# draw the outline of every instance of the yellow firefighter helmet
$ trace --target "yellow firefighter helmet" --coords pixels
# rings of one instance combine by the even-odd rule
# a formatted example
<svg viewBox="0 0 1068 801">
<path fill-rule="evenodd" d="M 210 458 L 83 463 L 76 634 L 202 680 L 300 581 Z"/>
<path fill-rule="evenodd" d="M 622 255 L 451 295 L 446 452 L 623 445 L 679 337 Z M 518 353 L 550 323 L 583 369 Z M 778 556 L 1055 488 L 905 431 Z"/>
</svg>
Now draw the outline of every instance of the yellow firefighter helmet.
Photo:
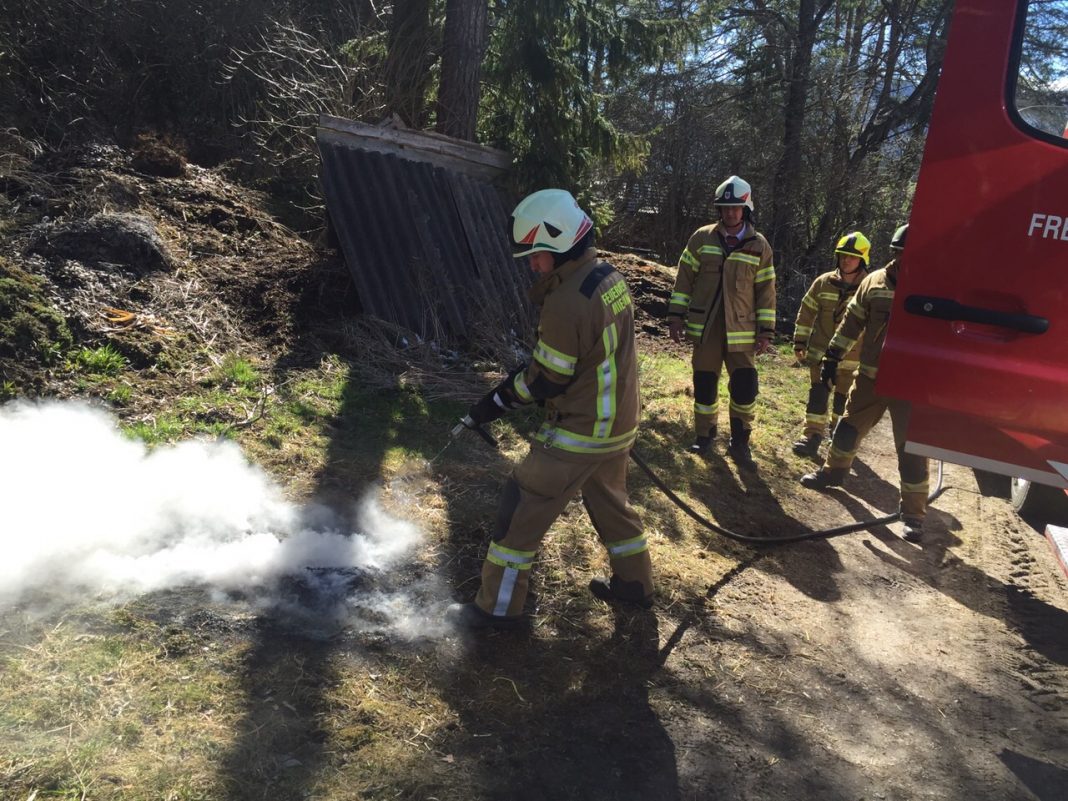
<svg viewBox="0 0 1068 801">
<path fill-rule="evenodd" d="M 854 231 L 840 238 L 838 241 L 834 253 L 839 254 L 859 257 L 866 268 L 869 264 L 869 257 L 871 245 L 870 241 L 861 231 Z"/>
</svg>

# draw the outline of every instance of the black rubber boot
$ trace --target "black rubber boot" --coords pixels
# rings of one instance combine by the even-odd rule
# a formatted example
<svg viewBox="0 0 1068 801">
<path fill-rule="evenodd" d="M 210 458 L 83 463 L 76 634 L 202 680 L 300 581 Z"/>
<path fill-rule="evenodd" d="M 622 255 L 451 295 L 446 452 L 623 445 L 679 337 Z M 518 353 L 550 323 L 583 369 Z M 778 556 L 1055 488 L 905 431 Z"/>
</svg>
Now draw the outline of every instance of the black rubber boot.
<svg viewBox="0 0 1068 801">
<path fill-rule="evenodd" d="M 610 580 L 600 577 L 592 579 L 589 584 L 590 591 L 597 598 L 606 602 L 622 602 L 635 605 L 645 609 L 653 607 L 653 597 L 644 595 L 642 584 L 638 581 L 626 582 L 613 575 Z"/>
<path fill-rule="evenodd" d="M 728 448 L 729 454 L 739 468 L 747 470 L 757 470 L 757 464 L 753 458 L 749 443 L 751 431 L 744 428 L 743 422 L 737 418 L 731 418 L 731 436 Z"/>
<path fill-rule="evenodd" d="M 823 435 L 816 433 L 806 434 L 792 445 L 792 452 L 800 456 L 815 457 L 823 440 Z"/>
<path fill-rule="evenodd" d="M 811 489 L 822 490 L 834 486 L 842 486 L 848 471 L 844 468 L 831 468 L 821 467 L 818 471 L 804 475 L 799 482 L 805 487 Z"/>
<path fill-rule="evenodd" d="M 902 534 L 903 538 L 909 542 L 918 543 L 922 541 L 924 530 L 924 520 L 920 518 L 905 517 L 903 520 L 904 525 Z"/>
<path fill-rule="evenodd" d="M 707 455 L 711 450 L 716 433 L 714 428 L 707 437 L 698 435 L 695 439 L 694 443 L 689 447 L 689 452 L 701 456 Z"/>
<path fill-rule="evenodd" d="M 458 628 L 470 630 L 495 629 L 514 629 L 525 625 L 528 621 L 526 616 L 495 616 L 484 611 L 473 602 L 462 604 L 452 604 L 446 609 L 445 620 Z"/>
</svg>

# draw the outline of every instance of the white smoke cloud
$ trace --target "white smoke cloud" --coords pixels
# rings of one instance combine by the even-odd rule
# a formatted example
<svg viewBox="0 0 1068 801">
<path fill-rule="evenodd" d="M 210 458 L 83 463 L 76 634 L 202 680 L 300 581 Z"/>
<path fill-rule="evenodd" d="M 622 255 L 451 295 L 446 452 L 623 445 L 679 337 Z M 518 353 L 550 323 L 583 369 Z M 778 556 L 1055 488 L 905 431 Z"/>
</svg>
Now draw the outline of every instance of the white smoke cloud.
<svg viewBox="0 0 1068 801">
<path fill-rule="evenodd" d="M 149 451 L 143 444 L 126 438 L 104 412 L 75 403 L 14 403 L 0 406 L 0 609 L 38 595 L 127 599 L 152 591 L 204 585 L 223 597 L 235 593 L 271 604 L 270 594 L 284 577 L 295 575 L 320 606 L 332 599 L 329 611 L 361 629 L 386 629 L 405 638 L 441 634 L 440 613 L 445 597 L 433 578 L 422 577 L 419 593 L 388 579 L 394 570 L 404 571 L 424 539 L 417 526 L 386 514 L 372 493 L 360 503 L 356 533 L 324 526 L 308 527 L 309 511 L 286 501 L 264 471 L 248 463 L 236 444 L 193 441 Z M 350 589 L 356 575 L 373 578 L 365 591 Z"/>
</svg>

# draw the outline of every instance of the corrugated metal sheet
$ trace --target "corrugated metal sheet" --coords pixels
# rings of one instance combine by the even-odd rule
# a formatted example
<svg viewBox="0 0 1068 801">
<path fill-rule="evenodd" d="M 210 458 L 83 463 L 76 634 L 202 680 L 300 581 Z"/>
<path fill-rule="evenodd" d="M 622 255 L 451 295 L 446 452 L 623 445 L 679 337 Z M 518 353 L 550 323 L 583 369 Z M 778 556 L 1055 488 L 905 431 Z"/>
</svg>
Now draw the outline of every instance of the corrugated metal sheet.
<svg viewBox="0 0 1068 801">
<path fill-rule="evenodd" d="M 524 264 L 511 257 L 507 235 L 508 213 L 496 188 L 489 182 L 502 153 L 436 135 L 426 139 L 430 150 L 419 150 L 419 132 L 403 131 L 406 141 L 402 146 L 376 135 L 380 129 L 324 116 L 316 135 L 322 162 L 321 178 L 331 219 L 366 312 L 404 326 L 427 338 L 466 339 L 489 318 L 506 321 L 521 336 L 528 334 L 534 318 L 525 290 L 531 280 Z M 460 154 L 441 153 L 443 142 Z M 472 169 L 472 159 L 481 161 Z"/>
</svg>

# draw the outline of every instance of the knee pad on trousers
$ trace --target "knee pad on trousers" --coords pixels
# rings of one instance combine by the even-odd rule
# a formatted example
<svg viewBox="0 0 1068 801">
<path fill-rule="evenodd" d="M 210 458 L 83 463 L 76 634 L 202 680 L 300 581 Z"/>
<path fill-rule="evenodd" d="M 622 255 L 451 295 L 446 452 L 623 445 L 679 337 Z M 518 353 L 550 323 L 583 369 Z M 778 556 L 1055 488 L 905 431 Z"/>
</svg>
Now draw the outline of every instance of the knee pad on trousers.
<svg viewBox="0 0 1068 801">
<path fill-rule="evenodd" d="M 926 457 L 921 456 L 914 454 L 906 454 L 902 449 L 898 451 L 899 467 L 899 474 L 903 482 L 911 484 L 918 484 L 928 479 L 928 467 Z"/>
<path fill-rule="evenodd" d="M 810 386 L 806 411 L 814 413 L 825 413 L 827 410 L 827 406 L 830 394 L 830 390 L 825 384 L 814 384 Z"/>
<path fill-rule="evenodd" d="M 717 393 L 717 385 L 718 377 L 717 373 L 710 371 L 695 371 L 693 375 L 694 397 L 696 402 L 706 405 L 710 405 L 715 401 Z"/>
<path fill-rule="evenodd" d="M 852 452 L 856 449 L 859 436 L 859 432 L 851 425 L 841 418 L 835 428 L 832 443 L 833 447 L 845 452 Z"/>
<path fill-rule="evenodd" d="M 755 368 L 738 368 L 731 373 L 729 381 L 729 390 L 731 399 L 739 404 L 748 405 L 756 400 L 758 393 L 758 375 Z"/>
<path fill-rule="evenodd" d="M 520 488 L 518 482 L 513 478 L 509 478 L 502 492 L 499 504 L 494 528 L 491 536 L 493 541 L 498 541 L 504 538 L 509 528 L 520 499 Z"/>
<path fill-rule="evenodd" d="M 846 394 L 835 392 L 833 399 L 833 413 L 838 416 L 844 414 L 847 398 Z"/>
</svg>

